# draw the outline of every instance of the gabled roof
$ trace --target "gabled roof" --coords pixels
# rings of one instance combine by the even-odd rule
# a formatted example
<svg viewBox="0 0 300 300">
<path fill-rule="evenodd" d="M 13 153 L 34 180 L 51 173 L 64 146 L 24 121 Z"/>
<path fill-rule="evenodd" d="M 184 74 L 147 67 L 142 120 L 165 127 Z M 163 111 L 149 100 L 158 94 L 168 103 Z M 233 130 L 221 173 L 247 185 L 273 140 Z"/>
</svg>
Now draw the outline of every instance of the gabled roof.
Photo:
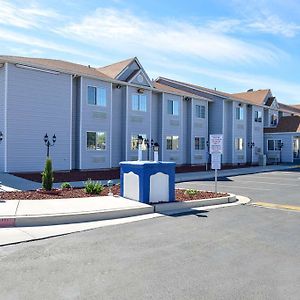
<svg viewBox="0 0 300 300">
<path fill-rule="evenodd" d="M 253 91 L 251 90 L 247 92 L 237 93 L 231 94 L 235 97 L 237 97 L 256 105 L 264 105 L 266 98 L 270 92 L 270 89 L 263 89 L 261 90 Z M 273 100 L 272 103 L 274 100 L 273 98 Z"/>
<path fill-rule="evenodd" d="M 297 105 L 294 105 L 294 106 L 281 103 L 278 102 L 279 108 L 280 111 L 296 114 L 300 115 L 300 104 L 297 109 Z"/>
<path fill-rule="evenodd" d="M 298 109 L 300 109 L 300 104 L 296 104 L 298 105 L 290 105 Z"/>
<path fill-rule="evenodd" d="M 99 71 L 105 74 L 109 77 L 115 79 L 121 74 L 123 70 L 133 62 L 136 58 L 134 57 L 116 63 L 110 64 L 110 65 L 98 68 L 96 69 Z"/>
<path fill-rule="evenodd" d="M 276 128 L 265 128 L 264 131 L 266 133 L 278 133 L 285 132 L 283 133 L 292 132 L 300 132 L 300 116 L 288 116 L 284 117 L 281 117 Z"/>
<path fill-rule="evenodd" d="M 38 68 L 43 68 L 48 70 L 52 70 L 70 73 L 73 74 L 78 74 L 108 79 L 109 77 L 103 73 L 92 67 L 74 63 L 60 60 L 40 58 L 21 57 L 17 56 L 6 56 L 2 55 L 0 58 L 0 63 L 3 62 L 3 63 L 8 62 L 18 64 L 22 64 L 26 65 L 27 64 L 32 65 Z"/>
<path fill-rule="evenodd" d="M 159 90 L 157 91 L 164 92 L 178 95 L 180 96 L 193 98 L 208 101 L 212 101 L 210 100 L 195 94 L 177 89 L 164 84 L 159 83 L 155 81 L 153 81 L 152 84 L 153 84 L 153 88 Z"/>
</svg>

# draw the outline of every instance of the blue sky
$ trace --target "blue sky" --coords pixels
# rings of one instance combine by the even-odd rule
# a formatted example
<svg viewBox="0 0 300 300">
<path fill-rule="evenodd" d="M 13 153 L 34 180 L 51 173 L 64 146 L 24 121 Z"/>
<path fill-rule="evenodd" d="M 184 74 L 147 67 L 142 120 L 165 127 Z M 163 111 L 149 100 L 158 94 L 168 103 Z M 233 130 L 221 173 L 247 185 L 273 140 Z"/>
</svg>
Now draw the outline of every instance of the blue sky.
<svg viewBox="0 0 300 300">
<path fill-rule="evenodd" d="M 102 66 L 131 57 L 137 56 L 151 78 L 162 76 L 193 83 L 228 92 L 241 92 L 251 88 L 258 89 L 270 88 L 279 101 L 287 103 L 300 103 L 300 2 L 296 0 L 274 1 L 263 0 L 259 1 L 224 0 L 196 1 L 149 1 L 113 0 L 109 1 L 67 0 L 30 1 L 0 0 L 0 42 L 1 54 L 52 58 L 61 59 L 94 66 Z"/>
</svg>

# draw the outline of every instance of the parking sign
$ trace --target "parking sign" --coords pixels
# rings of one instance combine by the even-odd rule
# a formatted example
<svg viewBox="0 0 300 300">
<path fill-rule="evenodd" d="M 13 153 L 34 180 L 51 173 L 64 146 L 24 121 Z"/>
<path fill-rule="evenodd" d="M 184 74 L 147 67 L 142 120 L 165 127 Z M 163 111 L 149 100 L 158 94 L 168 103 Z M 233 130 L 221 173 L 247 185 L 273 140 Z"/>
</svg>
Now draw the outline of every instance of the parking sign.
<svg viewBox="0 0 300 300">
<path fill-rule="evenodd" d="M 210 154 L 217 153 L 223 154 L 223 134 L 211 134 L 210 137 L 210 145 L 209 143 L 210 149 Z"/>
</svg>

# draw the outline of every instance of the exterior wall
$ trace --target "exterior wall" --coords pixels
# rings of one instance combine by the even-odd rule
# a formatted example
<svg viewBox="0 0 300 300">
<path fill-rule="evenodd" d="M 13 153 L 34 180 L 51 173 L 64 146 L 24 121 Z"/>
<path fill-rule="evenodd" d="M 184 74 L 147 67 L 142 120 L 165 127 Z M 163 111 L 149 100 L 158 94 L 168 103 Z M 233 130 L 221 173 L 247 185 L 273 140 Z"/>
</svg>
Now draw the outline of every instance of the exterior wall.
<svg viewBox="0 0 300 300">
<path fill-rule="evenodd" d="M 208 151 L 206 143 L 208 140 L 208 102 L 203 100 L 196 99 L 192 99 L 190 115 L 189 113 L 184 119 L 190 120 L 191 124 L 190 135 L 186 135 L 192 138 L 187 142 L 190 147 L 190 151 L 191 155 L 190 164 L 203 164 L 207 163 L 208 157 Z M 205 150 L 195 150 L 195 136 L 201 137 L 205 137 Z M 196 105 L 201 105 L 205 106 L 205 118 L 197 118 L 195 114 L 196 112 Z"/>
<path fill-rule="evenodd" d="M 114 87 L 112 90 L 112 121 L 113 119 L 112 126 L 112 145 L 111 149 L 112 161 L 112 167 L 119 167 L 119 162 L 125 160 L 125 152 L 126 132 L 125 128 L 126 128 L 125 124 L 126 108 L 126 88 L 124 85 L 122 88 L 118 89 Z"/>
<path fill-rule="evenodd" d="M 264 147 L 265 153 L 267 156 L 276 153 L 280 156 L 280 151 L 268 151 L 267 144 L 269 139 L 279 139 L 282 141 L 283 145 L 281 153 L 281 162 L 288 163 L 292 163 L 293 161 L 293 136 L 298 134 L 288 133 L 283 133 L 281 134 L 265 134 L 264 137 Z"/>
<path fill-rule="evenodd" d="M 147 96 L 147 107 L 146 112 L 142 111 L 138 111 L 132 110 L 132 96 L 137 93 L 138 95 L 137 88 L 132 87 L 128 87 L 128 98 L 127 115 L 126 120 L 127 124 L 126 129 L 127 127 L 127 141 L 126 145 L 127 149 L 127 160 L 131 161 L 133 160 L 137 160 L 138 156 L 138 150 L 131 150 L 131 139 L 132 135 L 145 134 L 147 139 L 151 140 L 151 92 L 146 89 L 143 94 Z M 143 151 L 143 160 L 147 160 L 147 151 Z"/>
<path fill-rule="evenodd" d="M 278 115 L 277 116 L 277 120 L 279 119 L 278 110 L 272 109 L 265 109 L 264 114 L 264 127 L 275 127 L 278 125 L 271 125 L 271 116 L 274 114 Z"/>
<path fill-rule="evenodd" d="M 71 166 L 70 140 L 71 134 L 71 76 L 66 74 L 59 73 L 53 74 L 36 70 L 19 68 L 9 63 L 8 68 L 7 113 L 7 168 L 6 172 L 41 171 L 44 167 L 46 152 L 46 148 L 43 141 L 46 132 L 52 140 L 52 135 L 56 134 L 57 140 L 54 147 L 50 148 L 50 155 L 53 161 L 53 166 L 54 170 L 69 170 Z"/>
<path fill-rule="evenodd" d="M 162 104 L 163 105 L 162 112 L 162 147 L 160 148 L 162 153 L 162 159 L 165 161 L 171 161 L 175 162 L 180 165 L 180 164 L 184 164 L 183 155 L 184 150 L 183 137 L 183 100 L 181 96 L 171 95 L 173 94 L 164 93 Z M 167 150 L 166 139 L 167 136 L 179 136 L 179 150 Z M 179 103 L 179 116 L 169 115 L 168 113 L 168 100 L 177 100 Z"/>
<path fill-rule="evenodd" d="M 111 83 L 101 81 L 82 77 L 81 84 L 81 105 L 80 116 L 81 114 L 80 123 L 80 169 L 91 169 L 110 168 L 111 162 L 110 163 L 111 135 Z M 106 132 L 106 150 L 87 150 L 87 131 L 98 132 Z M 106 107 L 88 104 L 88 86 L 101 87 L 106 88 Z"/>
<path fill-rule="evenodd" d="M 0 172 L 4 172 L 5 164 L 5 138 L 6 140 L 5 131 L 5 66 L 4 66 L 0 68 L 0 130 L 3 134 L 3 140 L 0 144 Z"/>
<path fill-rule="evenodd" d="M 160 144 L 161 142 L 161 94 L 156 93 L 152 93 L 151 108 L 151 138 L 153 139 L 154 143 L 157 142 Z"/>
<path fill-rule="evenodd" d="M 182 163 L 185 164 L 191 164 L 191 145 L 193 142 L 193 140 L 191 136 L 191 117 L 192 119 L 191 112 L 192 106 L 190 100 L 184 100 L 182 103 L 182 119 L 183 127 L 182 142 L 183 152 Z"/>
<path fill-rule="evenodd" d="M 223 122 L 224 129 L 223 130 L 223 138 L 224 136 L 223 143 L 224 143 L 222 159 L 222 163 L 227 164 L 233 163 L 232 162 L 233 144 L 232 134 L 233 126 L 233 120 L 232 105 L 233 107 L 232 101 L 223 101 L 223 114 L 222 116 L 224 121 Z"/>
<path fill-rule="evenodd" d="M 246 158 L 247 136 L 247 126 L 246 128 L 247 120 L 247 106 L 244 104 L 237 102 L 234 101 L 232 107 L 232 122 L 233 120 L 232 127 L 232 132 L 233 140 L 232 144 L 233 146 L 232 163 L 235 164 L 241 164 L 246 163 Z M 235 142 L 236 138 L 242 138 L 244 143 L 244 145 L 243 150 L 236 150 L 235 146 Z M 244 110 L 244 116 L 243 120 L 237 120 L 236 115 L 236 108 L 237 108 L 241 106 Z"/>
<path fill-rule="evenodd" d="M 258 163 L 259 159 L 259 155 L 263 154 L 264 152 L 264 137 L 263 128 L 264 120 L 263 107 L 253 106 L 252 108 L 251 121 L 248 118 L 248 122 L 253 124 L 252 125 L 252 130 L 251 135 L 247 135 L 252 138 L 247 142 L 254 142 L 255 146 L 252 149 L 252 163 Z M 255 122 L 255 111 L 261 111 L 262 115 L 262 122 Z"/>
</svg>

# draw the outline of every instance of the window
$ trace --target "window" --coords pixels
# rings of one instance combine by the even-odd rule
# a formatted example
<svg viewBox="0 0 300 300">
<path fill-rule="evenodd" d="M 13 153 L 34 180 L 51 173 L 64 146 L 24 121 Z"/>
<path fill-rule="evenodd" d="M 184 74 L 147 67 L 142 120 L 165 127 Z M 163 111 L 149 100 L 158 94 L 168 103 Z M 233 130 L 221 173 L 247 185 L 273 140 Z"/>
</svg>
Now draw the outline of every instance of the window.
<svg viewBox="0 0 300 300">
<path fill-rule="evenodd" d="M 167 136 L 166 139 L 166 149 L 169 150 L 178 150 L 179 148 L 179 137 L 177 136 Z"/>
<path fill-rule="evenodd" d="M 270 121 L 271 125 L 276 126 L 277 124 L 277 115 L 276 114 L 272 114 L 271 117 L 271 123 Z"/>
<path fill-rule="evenodd" d="M 244 118 L 244 111 L 242 107 L 236 107 L 236 119 L 239 120 L 243 120 Z"/>
<path fill-rule="evenodd" d="M 147 96 L 145 95 L 135 94 L 133 95 L 132 96 L 132 110 L 137 111 L 142 111 L 146 112 L 147 110 Z"/>
<path fill-rule="evenodd" d="M 281 146 L 282 142 L 281 140 L 268 140 L 268 151 L 277 151 L 281 150 Z"/>
<path fill-rule="evenodd" d="M 168 100 L 168 114 L 173 115 L 174 115 L 178 116 L 179 114 L 179 102 L 174 100 Z"/>
<path fill-rule="evenodd" d="M 236 138 L 235 141 L 235 149 L 239 151 L 243 150 L 244 146 L 244 143 L 243 138 Z"/>
<path fill-rule="evenodd" d="M 97 87 L 88 86 L 88 104 L 92 105 L 105 106 L 106 106 L 106 88 L 101 87 L 95 88 Z"/>
<path fill-rule="evenodd" d="M 205 138 L 203 137 L 195 137 L 195 150 L 205 150 Z"/>
<path fill-rule="evenodd" d="M 196 117 L 199 118 L 205 118 L 205 106 L 201 105 L 196 105 L 195 108 Z"/>
<path fill-rule="evenodd" d="M 106 136 L 105 132 L 87 132 L 87 150 L 106 150 Z"/>
<path fill-rule="evenodd" d="M 256 122 L 260 122 L 261 124 L 262 120 L 262 112 L 260 111 L 255 111 L 255 115 L 254 120 Z"/>
<path fill-rule="evenodd" d="M 142 146 L 142 150 L 146 150 L 146 146 L 145 142 L 146 138 L 146 134 L 140 134 L 136 135 L 132 135 L 131 138 L 131 150 L 138 150 L 138 137 L 139 135 L 142 136 L 143 140 Z"/>
</svg>

